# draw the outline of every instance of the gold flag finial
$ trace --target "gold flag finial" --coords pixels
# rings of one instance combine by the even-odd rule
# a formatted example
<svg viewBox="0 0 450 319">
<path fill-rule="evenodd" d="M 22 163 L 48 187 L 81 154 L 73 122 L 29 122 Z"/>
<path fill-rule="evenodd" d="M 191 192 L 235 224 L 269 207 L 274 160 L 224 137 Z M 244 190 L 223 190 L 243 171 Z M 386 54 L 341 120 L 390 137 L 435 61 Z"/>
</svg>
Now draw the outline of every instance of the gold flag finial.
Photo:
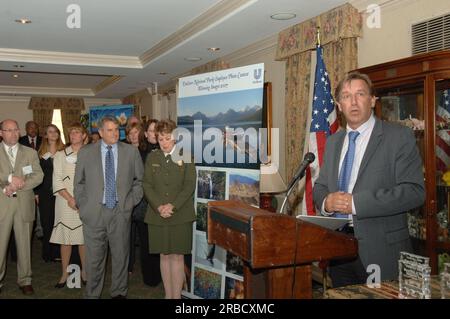
<svg viewBox="0 0 450 319">
<path fill-rule="evenodd" d="M 317 40 L 316 45 L 319 46 L 321 45 L 320 38 L 320 27 L 317 27 L 316 33 L 317 37 Z"/>
</svg>

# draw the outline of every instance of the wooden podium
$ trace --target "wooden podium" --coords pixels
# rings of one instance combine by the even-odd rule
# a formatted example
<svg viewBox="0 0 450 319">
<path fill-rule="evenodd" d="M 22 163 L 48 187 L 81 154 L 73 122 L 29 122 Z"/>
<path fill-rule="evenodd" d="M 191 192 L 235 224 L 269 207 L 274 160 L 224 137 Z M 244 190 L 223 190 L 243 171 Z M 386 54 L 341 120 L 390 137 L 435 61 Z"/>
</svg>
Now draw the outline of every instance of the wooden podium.
<svg viewBox="0 0 450 319">
<path fill-rule="evenodd" d="M 312 262 L 329 260 L 339 258 L 349 258 L 357 256 L 357 240 L 352 237 L 287 215 L 272 213 L 248 205 L 242 202 L 229 200 L 225 201 L 213 201 L 208 203 L 207 235 L 208 243 L 218 245 L 238 256 L 244 260 L 244 280 L 245 298 L 312 298 L 312 287 L 311 266 Z"/>
</svg>

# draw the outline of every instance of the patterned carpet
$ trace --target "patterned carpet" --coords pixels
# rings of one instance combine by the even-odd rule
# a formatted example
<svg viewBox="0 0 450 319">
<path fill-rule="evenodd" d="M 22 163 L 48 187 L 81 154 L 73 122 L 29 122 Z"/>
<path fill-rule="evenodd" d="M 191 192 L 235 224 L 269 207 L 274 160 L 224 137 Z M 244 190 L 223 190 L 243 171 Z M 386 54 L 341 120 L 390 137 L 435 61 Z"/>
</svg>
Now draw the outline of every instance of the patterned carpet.
<svg viewBox="0 0 450 319">
<path fill-rule="evenodd" d="M 35 238 L 33 241 L 32 252 L 32 262 L 33 280 L 32 284 L 36 294 L 29 297 L 22 294 L 17 285 L 17 264 L 8 259 L 7 268 L 7 272 L 0 295 L 0 299 L 76 299 L 83 298 L 84 287 L 70 289 L 66 287 L 59 289 L 53 287 L 60 278 L 61 270 L 61 263 L 55 262 L 45 263 L 41 257 L 41 242 Z M 135 270 L 129 279 L 129 286 L 128 299 L 157 299 L 164 298 L 164 291 L 162 283 L 155 287 L 151 287 L 146 285 L 142 282 L 142 278 L 139 261 L 139 256 L 136 256 Z M 108 267 L 105 279 L 105 283 L 102 295 L 102 298 L 110 298 L 109 290 L 111 279 L 111 262 L 108 258 Z M 136 253 L 139 254 L 138 247 Z"/>
<path fill-rule="evenodd" d="M 55 262 L 45 263 L 41 257 L 41 242 L 35 238 L 33 241 L 32 252 L 32 262 L 33 280 L 32 284 L 36 294 L 30 296 L 26 296 L 18 289 L 17 280 L 17 264 L 8 259 L 6 274 L 0 294 L 0 299 L 83 299 L 84 287 L 71 289 L 67 287 L 59 289 L 53 287 L 60 278 L 61 270 L 61 263 Z M 160 299 L 164 298 L 164 291 L 162 283 L 155 287 L 148 286 L 143 283 L 139 260 L 139 249 L 137 246 L 136 251 L 136 260 L 134 272 L 129 276 L 129 286 L 128 299 Z M 102 297 L 106 299 L 110 298 L 111 266 L 109 257 L 106 265 L 108 265 Z M 323 299 L 323 290 L 321 285 L 313 280 L 313 299 Z"/>
</svg>

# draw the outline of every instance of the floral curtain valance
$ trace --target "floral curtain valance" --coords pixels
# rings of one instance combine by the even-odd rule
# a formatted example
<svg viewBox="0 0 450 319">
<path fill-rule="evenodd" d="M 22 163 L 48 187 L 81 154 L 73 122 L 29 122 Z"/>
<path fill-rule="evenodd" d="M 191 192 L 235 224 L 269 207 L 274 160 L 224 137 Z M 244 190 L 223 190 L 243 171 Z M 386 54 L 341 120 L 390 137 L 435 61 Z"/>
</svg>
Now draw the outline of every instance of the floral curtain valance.
<svg viewBox="0 0 450 319">
<path fill-rule="evenodd" d="M 322 46 L 328 43 L 337 41 L 340 39 L 358 37 L 362 36 L 362 19 L 361 15 L 355 7 L 347 3 L 341 6 L 324 13 L 316 17 L 291 27 L 280 32 L 278 38 L 276 60 L 284 60 L 295 54 L 314 49 L 316 46 L 316 37 L 317 27 L 320 27 L 320 36 Z"/>
<path fill-rule="evenodd" d="M 55 109 L 70 110 L 84 110 L 85 106 L 84 105 L 84 100 L 81 98 L 65 98 L 43 97 L 33 97 L 30 101 L 28 108 L 32 110 L 51 110 Z"/>
</svg>

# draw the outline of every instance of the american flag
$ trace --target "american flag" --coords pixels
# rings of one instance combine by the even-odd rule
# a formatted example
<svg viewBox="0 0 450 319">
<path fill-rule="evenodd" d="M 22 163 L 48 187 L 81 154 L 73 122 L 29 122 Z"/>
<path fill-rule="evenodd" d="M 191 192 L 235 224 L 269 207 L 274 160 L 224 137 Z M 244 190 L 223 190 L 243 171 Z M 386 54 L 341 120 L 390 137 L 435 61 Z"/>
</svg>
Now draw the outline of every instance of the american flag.
<svg viewBox="0 0 450 319">
<path fill-rule="evenodd" d="M 320 168 L 322 164 L 326 141 L 328 136 L 336 132 L 338 128 L 338 124 L 334 102 L 331 92 L 331 88 L 329 79 L 323 59 L 323 53 L 322 48 L 319 44 L 316 49 L 317 62 L 315 71 L 314 94 L 312 109 L 312 118 L 310 128 L 309 140 L 306 141 L 310 152 L 314 153 L 316 160 L 310 164 L 306 171 L 305 190 L 302 206 L 302 214 L 313 215 L 317 215 L 313 203 L 313 185 L 319 174 Z"/>
<path fill-rule="evenodd" d="M 441 129 L 437 131 L 436 138 L 436 156 L 437 170 L 445 173 L 450 166 L 450 130 L 446 129 Z M 436 120 L 438 128 L 441 122 L 446 128 L 447 126 L 446 124 L 450 122 L 450 90 L 444 90 L 437 107 L 436 116 Z"/>
</svg>

